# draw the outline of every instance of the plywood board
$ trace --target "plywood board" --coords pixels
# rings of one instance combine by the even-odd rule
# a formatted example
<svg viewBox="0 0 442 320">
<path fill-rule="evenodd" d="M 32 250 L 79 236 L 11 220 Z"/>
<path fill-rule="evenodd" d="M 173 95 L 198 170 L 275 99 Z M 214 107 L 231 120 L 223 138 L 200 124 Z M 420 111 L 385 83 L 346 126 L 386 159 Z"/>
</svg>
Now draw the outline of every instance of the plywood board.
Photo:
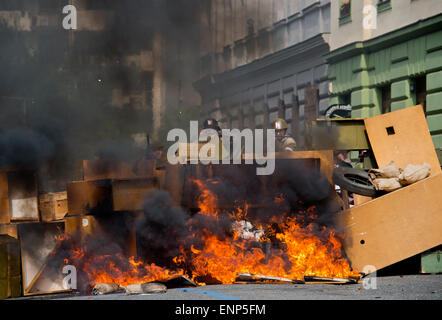
<svg viewBox="0 0 442 320">
<path fill-rule="evenodd" d="M 439 162 L 431 136 L 428 127 L 422 106 L 419 105 L 401 110 L 370 118 L 365 120 L 366 131 L 374 154 L 379 167 L 386 166 L 392 161 L 396 163 L 398 167 L 403 168 L 409 164 L 420 165 L 426 162 L 431 166 L 431 174 L 435 174 L 441 171 Z"/>
<path fill-rule="evenodd" d="M 339 214 L 339 225 L 345 232 L 344 248 L 353 268 L 361 273 L 365 266 L 374 266 L 378 270 L 442 244 L 442 198 L 440 194 L 442 187 L 442 172 L 426 179 L 351 209 Z"/>
</svg>

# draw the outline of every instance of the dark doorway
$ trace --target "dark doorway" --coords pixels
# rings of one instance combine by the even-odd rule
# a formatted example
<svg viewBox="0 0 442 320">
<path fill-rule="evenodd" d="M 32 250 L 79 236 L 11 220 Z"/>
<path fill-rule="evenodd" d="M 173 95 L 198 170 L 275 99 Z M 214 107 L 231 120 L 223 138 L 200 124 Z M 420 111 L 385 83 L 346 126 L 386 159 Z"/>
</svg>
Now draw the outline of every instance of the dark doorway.
<svg viewBox="0 0 442 320">
<path fill-rule="evenodd" d="M 391 85 L 389 85 L 381 88 L 382 96 L 382 114 L 388 113 L 391 112 Z"/>
<path fill-rule="evenodd" d="M 426 85 L 426 76 L 422 76 L 415 79 L 415 85 L 416 103 L 417 105 L 421 104 L 423 106 L 425 114 L 426 114 L 426 98 L 427 94 Z"/>
</svg>

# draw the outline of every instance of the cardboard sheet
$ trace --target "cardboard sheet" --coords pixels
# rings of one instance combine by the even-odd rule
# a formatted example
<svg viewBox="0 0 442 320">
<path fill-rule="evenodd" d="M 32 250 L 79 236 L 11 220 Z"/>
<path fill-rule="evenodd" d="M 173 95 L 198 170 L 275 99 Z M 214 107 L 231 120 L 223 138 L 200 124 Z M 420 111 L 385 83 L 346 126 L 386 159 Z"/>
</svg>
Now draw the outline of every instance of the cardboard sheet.
<svg viewBox="0 0 442 320">
<path fill-rule="evenodd" d="M 441 171 L 438 158 L 428 127 L 422 106 L 416 106 L 370 118 L 364 120 L 368 137 L 374 154 L 379 167 L 387 166 L 393 160 L 399 168 L 403 168 L 409 164 L 420 165 L 426 162 L 431 166 L 431 174 L 435 174 Z"/>
<path fill-rule="evenodd" d="M 440 194 L 442 187 L 442 172 L 426 179 L 351 209 L 339 214 L 339 224 L 346 234 L 344 246 L 353 268 L 361 273 L 367 265 L 375 266 L 378 270 L 442 244 L 442 198 Z"/>
</svg>

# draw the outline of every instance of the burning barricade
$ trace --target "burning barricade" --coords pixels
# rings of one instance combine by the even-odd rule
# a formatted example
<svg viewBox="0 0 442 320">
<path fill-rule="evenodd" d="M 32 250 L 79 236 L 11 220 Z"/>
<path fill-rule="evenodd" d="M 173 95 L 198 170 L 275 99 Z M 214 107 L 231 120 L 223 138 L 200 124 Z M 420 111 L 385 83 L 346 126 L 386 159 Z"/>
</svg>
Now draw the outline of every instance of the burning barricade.
<svg viewBox="0 0 442 320">
<path fill-rule="evenodd" d="M 111 212 L 88 216 L 67 217 L 66 232 L 57 238 L 57 248 L 53 253 L 52 259 L 77 267 L 79 283 L 83 283 L 78 289 L 84 292 L 116 292 L 125 286 L 127 293 L 142 293 L 141 284 L 164 282 L 181 277 L 188 278 L 190 282 L 180 285 L 231 284 L 244 279 L 244 274 L 259 275 L 263 281 L 278 281 L 285 278 L 298 283 L 303 282 L 305 276 L 335 278 L 359 278 L 359 273 L 351 269 L 341 244 L 343 236 L 331 223 L 333 216 L 324 204 L 330 194 L 330 186 L 327 179 L 318 174 L 314 174 L 302 164 L 294 166 L 290 164 L 281 166 L 281 171 L 270 184 L 257 181 L 243 182 L 246 174 L 240 166 L 223 175 L 207 177 L 207 173 L 186 177 L 187 190 L 192 190 L 190 194 L 183 194 L 183 200 L 187 207 L 177 205 L 168 191 L 155 188 L 146 191 L 140 210 L 131 212 Z M 254 183 L 260 185 L 254 189 L 266 186 L 267 191 L 258 192 L 250 189 Z M 287 174 L 296 176 L 303 185 L 298 186 Z M 187 172 L 196 168 L 182 167 Z M 134 284 L 139 290 L 132 291 Z M 130 239 L 136 243 L 131 246 Z M 109 290 L 107 283 L 114 289 Z"/>
</svg>

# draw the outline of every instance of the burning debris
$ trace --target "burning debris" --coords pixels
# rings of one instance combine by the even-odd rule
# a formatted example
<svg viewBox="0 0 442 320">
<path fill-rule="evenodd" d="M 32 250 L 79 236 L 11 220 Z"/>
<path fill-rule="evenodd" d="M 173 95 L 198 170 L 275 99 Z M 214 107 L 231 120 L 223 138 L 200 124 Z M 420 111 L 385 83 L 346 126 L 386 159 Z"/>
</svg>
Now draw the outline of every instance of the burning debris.
<svg viewBox="0 0 442 320">
<path fill-rule="evenodd" d="M 144 198 L 143 210 L 134 221 L 137 238 L 137 256 L 129 256 L 124 247 L 124 240 L 119 246 L 114 232 L 103 232 L 83 240 L 76 234 L 65 234 L 58 238 L 58 248 L 53 256 L 67 264 L 75 265 L 80 272 L 79 276 L 86 285 L 79 289 L 85 292 L 93 291 L 100 294 L 118 291 L 124 286 L 129 294 L 160 291 L 159 282 L 167 286 L 167 282 L 179 278 L 187 277 L 188 281 L 180 286 L 192 286 L 193 282 L 199 285 L 212 284 L 232 284 L 237 282 L 239 275 L 249 274 L 252 279 L 260 278 L 271 281 L 286 279 L 292 283 L 303 283 L 305 276 L 340 278 L 360 277 L 358 273 L 352 270 L 340 244 L 344 236 L 335 229 L 322 223 L 318 217 L 323 214 L 317 206 L 299 200 L 290 202 L 286 194 L 277 188 L 263 196 L 272 202 L 249 205 L 246 192 L 233 182 L 222 176 L 215 178 L 190 179 L 196 195 L 196 210 L 187 210 L 174 204 L 168 192 L 164 190 L 149 190 Z"/>
</svg>

